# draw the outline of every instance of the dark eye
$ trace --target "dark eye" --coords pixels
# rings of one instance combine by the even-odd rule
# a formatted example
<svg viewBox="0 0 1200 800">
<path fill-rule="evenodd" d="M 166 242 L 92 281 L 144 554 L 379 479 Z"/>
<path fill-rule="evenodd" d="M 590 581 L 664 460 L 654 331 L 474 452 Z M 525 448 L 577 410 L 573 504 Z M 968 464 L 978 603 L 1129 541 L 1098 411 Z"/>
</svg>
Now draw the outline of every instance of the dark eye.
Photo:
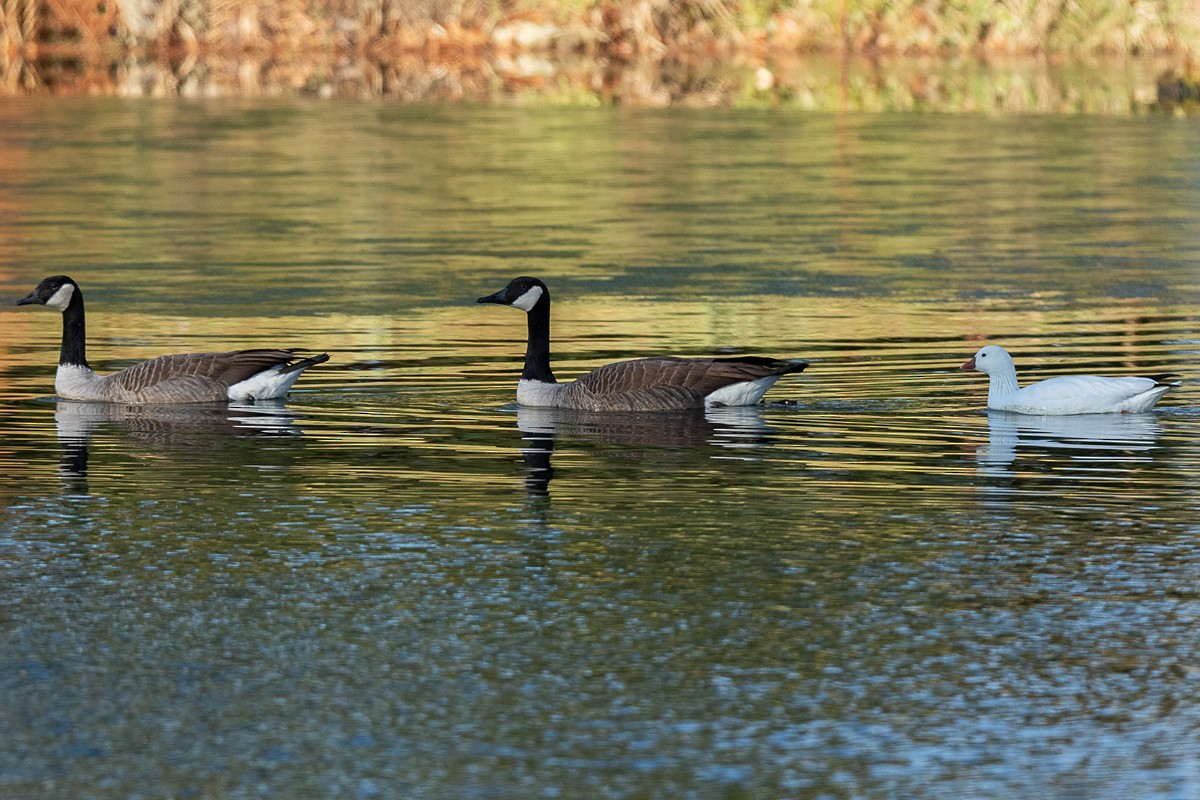
<svg viewBox="0 0 1200 800">
<path fill-rule="evenodd" d="M 986 355 L 988 354 L 984 353 L 979 357 L 986 357 Z"/>
</svg>

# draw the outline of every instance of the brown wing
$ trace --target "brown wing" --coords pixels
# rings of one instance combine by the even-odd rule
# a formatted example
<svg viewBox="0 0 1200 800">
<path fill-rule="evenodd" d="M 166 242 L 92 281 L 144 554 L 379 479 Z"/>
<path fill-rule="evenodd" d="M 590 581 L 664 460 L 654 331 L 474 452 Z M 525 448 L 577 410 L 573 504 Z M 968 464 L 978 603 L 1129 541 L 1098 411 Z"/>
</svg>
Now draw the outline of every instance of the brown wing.
<svg viewBox="0 0 1200 800">
<path fill-rule="evenodd" d="M 205 395 L 215 393 L 214 399 L 224 399 L 227 388 L 270 367 L 291 362 L 295 356 L 289 350 L 255 349 L 220 353 L 203 353 L 170 355 L 142 362 L 111 376 L 112 383 L 122 391 L 136 398 L 144 398 L 147 393 L 161 393 L 166 389 L 171 394 L 182 392 L 194 394 L 198 391 Z"/>
<path fill-rule="evenodd" d="M 757 357 L 705 358 L 652 357 L 606 365 L 580 377 L 575 383 L 580 397 L 592 396 L 589 405 L 615 410 L 646 408 L 678 409 L 701 407 L 707 395 L 725 386 L 770 376 L 802 371 L 807 366 L 807 362 L 791 362 Z"/>
</svg>

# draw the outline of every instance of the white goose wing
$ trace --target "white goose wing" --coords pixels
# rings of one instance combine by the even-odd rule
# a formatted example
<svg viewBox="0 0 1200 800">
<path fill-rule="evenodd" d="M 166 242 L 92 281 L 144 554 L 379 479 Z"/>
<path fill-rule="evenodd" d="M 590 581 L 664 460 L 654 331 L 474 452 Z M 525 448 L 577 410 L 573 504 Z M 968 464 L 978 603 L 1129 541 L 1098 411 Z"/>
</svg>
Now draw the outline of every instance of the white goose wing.
<svg viewBox="0 0 1200 800">
<path fill-rule="evenodd" d="M 1136 377 L 1062 376 L 1042 381 L 1017 390 L 1006 405 L 1011 410 L 1021 410 L 1026 413 L 1063 414 L 1106 413 L 1148 410 L 1172 385 L 1163 381 L 1170 376 Z"/>
</svg>

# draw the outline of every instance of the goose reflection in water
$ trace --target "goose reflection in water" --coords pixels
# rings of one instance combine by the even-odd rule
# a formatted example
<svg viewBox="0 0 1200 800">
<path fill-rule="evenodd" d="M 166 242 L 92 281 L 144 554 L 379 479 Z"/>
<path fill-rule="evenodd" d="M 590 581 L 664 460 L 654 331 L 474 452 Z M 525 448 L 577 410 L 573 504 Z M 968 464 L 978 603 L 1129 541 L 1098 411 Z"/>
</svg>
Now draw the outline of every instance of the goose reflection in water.
<svg viewBox="0 0 1200 800">
<path fill-rule="evenodd" d="M 295 417 L 282 402 L 259 402 L 252 405 L 228 404 L 134 406 L 119 404 L 80 402 L 59 399 L 55 413 L 56 431 L 60 447 L 60 470 L 65 479 L 86 484 L 90 444 L 100 425 L 113 424 L 146 450 L 185 450 L 200 448 L 207 452 L 223 437 L 236 438 L 251 436 L 294 436 L 303 432 L 295 425 Z"/>
<path fill-rule="evenodd" d="M 616 448 L 615 455 L 627 458 L 652 459 L 674 451 L 688 451 L 710 446 L 731 449 L 753 449 L 770 443 L 772 430 L 763 419 L 761 408 L 756 406 L 713 408 L 702 410 L 633 413 L 594 412 L 559 408 L 520 406 L 517 413 L 517 426 L 522 435 L 522 454 L 526 467 L 526 487 L 530 494 L 545 495 L 554 474 L 551 458 L 558 438 L 590 441 Z"/>
<path fill-rule="evenodd" d="M 988 411 L 988 444 L 976 450 L 976 460 L 981 473 L 999 475 L 1011 475 L 1009 468 L 1018 456 L 1018 449 L 1033 449 L 1057 451 L 1067 456 L 1071 463 L 1080 465 L 1091 464 L 1135 463 L 1148 460 L 1161 431 L 1157 417 L 1152 413 L 1129 414 L 1093 414 L 1062 416 L 1037 416 L 1001 411 Z"/>
</svg>

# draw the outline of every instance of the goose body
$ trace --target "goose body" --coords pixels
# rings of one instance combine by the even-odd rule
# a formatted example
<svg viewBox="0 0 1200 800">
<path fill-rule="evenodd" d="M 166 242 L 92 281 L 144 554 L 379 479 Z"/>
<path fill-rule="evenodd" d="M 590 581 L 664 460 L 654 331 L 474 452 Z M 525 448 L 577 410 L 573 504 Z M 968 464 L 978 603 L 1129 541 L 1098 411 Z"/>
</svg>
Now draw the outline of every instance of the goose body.
<svg viewBox="0 0 1200 800">
<path fill-rule="evenodd" d="M 978 370 L 989 374 L 988 409 L 1040 415 L 1065 415 L 1107 413 L 1136 413 L 1150 410 L 1167 391 L 1181 384 L 1170 380 L 1175 375 L 1163 374 L 1140 377 L 1063 376 L 1052 378 L 1021 388 L 1018 384 L 1015 366 L 1009 354 L 1000 346 L 990 345 L 982 348 L 961 366 L 961 370 Z"/>
<path fill-rule="evenodd" d="M 528 406 L 565 408 L 592 411 L 646 411 L 753 405 L 784 375 L 803 371 L 808 363 L 758 357 L 696 358 L 652 357 L 607 364 L 568 383 L 557 383 L 549 364 L 550 322 L 550 294 L 544 283 L 536 278 L 518 277 L 496 294 L 478 298 L 477 302 L 508 305 L 527 312 L 528 336 L 525 364 L 517 389 L 517 402 Z"/>
<path fill-rule="evenodd" d="M 328 353 L 301 358 L 290 349 L 255 349 L 226 352 L 169 355 L 138 363 L 124 370 L 107 375 L 99 375 L 90 368 L 86 359 L 85 317 L 83 297 L 76 282 L 65 275 L 47 278 L 17 305 L 42 305 L 62 311 L 63 336 L 54 389 L 59 397 L 72 400 L 132 404 L 168 404 L 234 401 L 249 402 L 283 397 L 306 368 L 329 360 Z"/>
</svg>

